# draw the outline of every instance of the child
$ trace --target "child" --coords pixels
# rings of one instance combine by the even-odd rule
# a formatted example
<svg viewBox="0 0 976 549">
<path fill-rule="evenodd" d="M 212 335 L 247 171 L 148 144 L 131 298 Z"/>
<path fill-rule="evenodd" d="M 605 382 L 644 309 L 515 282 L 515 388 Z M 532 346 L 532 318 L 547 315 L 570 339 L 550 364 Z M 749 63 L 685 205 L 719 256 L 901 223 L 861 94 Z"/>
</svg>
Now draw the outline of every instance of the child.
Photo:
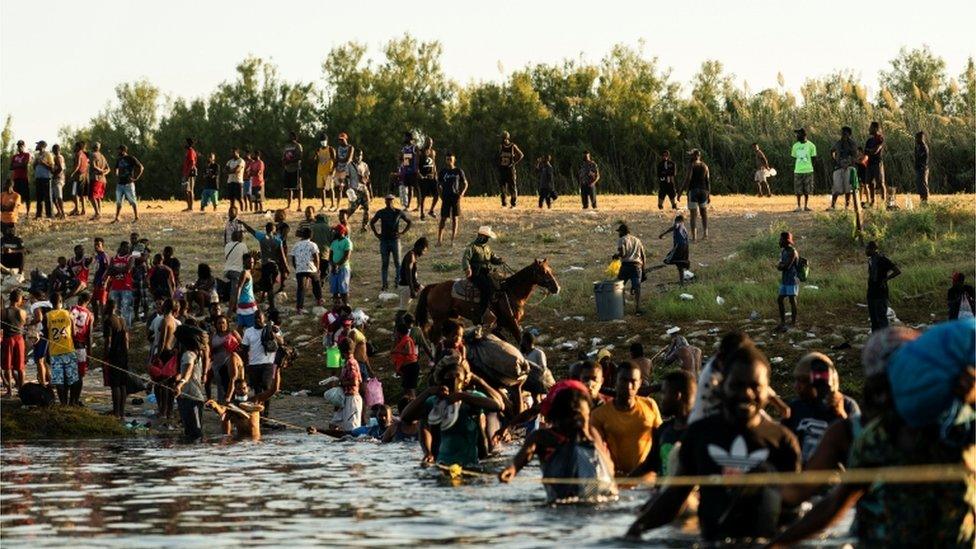
<svg viewBox="0 0 976 549">
<path fill-rule="evenodd" d="M 688 233 L 684 225 L 684 216 L 679 214 L 675 218 L 672 227 L 671 227 L 659 235 L 659 239 L 663 238 L 666 234 L 673 233 L 673 244 L 672 248 L 665 258 L 663 263 L 676 266 L 678 271 L 679 285 L 684 285 L 684 276 L 685 270 L 689 268 L 690 264 L 689 257 Z"/>
<path fill-rule="evenodd" d="M 453 354 L 462 360 L 466 360 L 466 352 L 463 341 L 463 326 L 456 320 L 450 319 L 443 322 L 442 328 L 441 339 L 438 345 L 434 359 L 435 364 L 440 362 L 444 358 Z"/>
<path fill-rule="evenodd" d="M 200 211 L 203 212 L 208 204 L 212 204 L 213 211 L 217 211 L 217 206 L 219 199 L 219 188 L 220 166 L 216 161 L 216 154 L 212 151 L 209 155 L 208 165 L 205 170 L 204 183 L 204 188 L 201 196 Z"/>
<path fill-rule="evenodd" d="M 333 421 L 341 431 L 352 431 L 361 426 L 363 411 L 363 400 L 360 394 L 360 386 L 362 379 L 359 363 L 352 354 L 353 348 L 353 341 L 349 338 L 344 338 L 337 344 L 344 363 L 339 376 L 344 395 L 343 407 L 335 413 Z"/>
<path fill-rule="evenodd" d="M 406 314 L 396 328 L 396 341 L 391 353 L 391 359 L 397 374 L 400 378 L 404 396 L 412 400 L 416 395 L 415 390 L 418 384 L 419 372 L 418 352 L 416 343 L 409 334 L 414 323 L 413 316 Z"/>
<path fill-rule="evenodd" d="M 573 484 L 544 484 L 549 502 L 590 501 L 616 496 L 616 487 L 612 479 L 613 466 L 606 448 L 598 433 L 589 427 L 590 401 L 588 390 L 579 381 L 565 380 L 553 386 L 542 406 L 542 412 L 550 427 L 537 429 L 527 436 L 524 443 L 511 464 L 499 473 L 499 481 L 507 483 L 530 461 L 534 454 L 538 454 L 543 478 L 555 478 L 593 479 L 593 483 Z"/>
<path fill-rule="evenodd" d="M 249 389 L 246 380 L 239 378 L 234 385 L 234 396 L 231 403 L 222 405 L 211 399 L 205 403 L 205 407 L 212 409 L 220 415 L 221 424 L 223 432 L 230 435 L 232 431 L 236 440 L 250 439 L 254 441 L 259 441 L 261 437 L 260 420 L 260 414 L 265 407 L 258 401 L 249 401 L 248 393 Z"/>
</svg>

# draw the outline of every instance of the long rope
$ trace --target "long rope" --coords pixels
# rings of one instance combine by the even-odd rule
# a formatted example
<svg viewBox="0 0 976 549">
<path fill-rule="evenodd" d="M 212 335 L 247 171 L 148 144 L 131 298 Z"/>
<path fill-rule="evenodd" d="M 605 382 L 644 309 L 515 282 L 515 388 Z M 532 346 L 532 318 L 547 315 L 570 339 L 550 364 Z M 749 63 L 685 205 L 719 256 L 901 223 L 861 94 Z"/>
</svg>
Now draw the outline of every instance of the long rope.
<svg viewBox="0 0 976 549">
<path fill-rule="evenodd" d="M 150 377 L 121 367 L 100 359 L 92 355 L 88 355 L 86 360 L 102 365 L 103 368 L 107 366 L 141 380 L 151 386 L 158 386 L 172 393 L 176 393 L 175 389 L 161 383 L 157 382 Z M 305 430 L 308 427 L 298 425 L 266 416 L 261 420 L 263 420 L 301 430 Z M 198 402 L 205 403 L 208 399 L 193 396 L 181 393 L 177 396 Z M 5 321 L 0 321 L 0 324 L 20 330 L 25 328 Z M 38 339 L 45 341 L 50 345 L 53 341 L 38 334 Z"/>
<path fill-rule="evenodd" d="M 706 475 L 658 477 L 651 479 L 620 477 L 605 480 L 596 478 L 514 477 L 510 482 L 536 483 L 559 485 L 591 485 L 595 483 L 612 481 L 618 485 L 632 487 L 677 486 L 736 486 L 740 487 L 751 486 L 815 484 L 870 484 L 879 482 L 891 484 L 958 483 L 973 479 L 975 474 L 963 465 L 943 464 L 854 469 L 844 471 L 832 470 L 811 470 L 800 472 L 776 472 L 733 475 Z M 498 475 L 463 468 L 457 465 L 436 464 L 438 468 L 455 478 L 466 477 L 493 479 Z"/>
</svg>

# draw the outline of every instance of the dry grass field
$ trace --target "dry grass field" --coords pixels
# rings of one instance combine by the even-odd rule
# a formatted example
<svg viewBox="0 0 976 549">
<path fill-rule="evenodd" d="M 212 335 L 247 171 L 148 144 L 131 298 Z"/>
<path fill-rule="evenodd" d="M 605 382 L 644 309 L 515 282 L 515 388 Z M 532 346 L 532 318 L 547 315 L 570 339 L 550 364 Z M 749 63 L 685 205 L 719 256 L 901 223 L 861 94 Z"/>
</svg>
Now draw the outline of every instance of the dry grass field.
<svg viewBox="0 0 976 549">
<path fill-rule="evenodd" d="M 740 195 L 714 197 L 708 239 L 691 244 L 691 262 L 694 280 L 680 288 L 672 267 L 651 272 L 644 288 L 644 316 L 633 316 L 629 301 L 625 321 L 596 322 L 592 283 L 600 280 L 615 248 L 617 222 L 624 221 L 644 242 L 650 259 L 658 262 L 670 248 L 670 237 L 656 238 L 670 224 L 675 212 L 657 209 L 655 196 L 599 196 L 599 211 L 581 211 L 576 196 L 561 197 L 552 210 L 538 211 L 533 197 L 526 197 L 517 209 L 501 209 L 497 197 L 466 197 L 457 244 L 433 247 L 420 266 L 421 282 L 430 283 L 460 276 L 460 255 L 480 225 L 491 225 L 499 236 L 493 247 L 516 270 L 536 258 L 548 257 L 563 290 L 547 298 L 540 290 L 528 302 L 525 325 L 537 328 L 557 378 L 578 352 L 612 345 L 615 358 L 625 359 L 629 341 L 642 341 L 649 356 L 666 344 L 665 330 L 675 325 L 708 356 L 724 332 L 736 328 L 748 331 L 774 360 L 774 385 L 781 394 L 790 395 L 792 363 L 807 350 L 824 350 L 839 363 L 844 389 L 859 394 L 859 350 L 870 327 L 864 302 L 866 265 L 862 247 L 853 237 L 852 214 L 824 212 L 828 198 L 812 198 L 813 213 L 793 213 L 793 197 L 758 198 Z M 974 277 L 974 195 L 936 196 L 928 207 L 866 213 L 866 238 L 876 238 L 905 274 L 892 282 L 892 307 L 901 322 L 917 327 L 946 317 L 945 292 L 954 269 Z M 154 251 L 171 244 L 182 262 L 184 282 L 192 282 L 197 263 L 208 262 L 218 273 L 222 265 L 222 230 L 226 212 L 181 213 L 182 202 L 143 202 L 139 223 L 131 224 L 131 212 L 123 212 L 123 223 L 31 220 L 20 227 L 30 252 L 28 266 L 52 270 L 59 255 L 70 255 L 73 244 L 83 244 L 90 250 L 92 237 L 103 236 L 110 251 L 133 230 L 150 240 Z M 381 353 L 373 364 L 384 380 L 390 401 L 400 392 L 387 359 L 395 305 L 380 304 L 379 246 L 372 234 L 355 231 L 354 235 L 352 302 L 373 317 L 366 332 Z M 317 381 L 327 376 L 315 314 L 293 315 L 294 277 L 286 287 L 284 330 L 301 352 L 300 361 L 283 377 L 286 394 L 306 388 L 318 393 Z M 773 334 L 776 318 L 778 234 L 785 229 L 794 232 L 800 253 L 811 260 L 811 278 L 800 287 L 798 327 L 785 334 Z M 294 418 L 314 414 L 322 399 L 288 396 L 277 410 Z M 420 235 L 436 240 L 436 220 L 417 220 L 404 238 L 403 251 Z M 247 214 L 242 217 L 254 227 L 264 224 L 262 214 Z M 287 217 L 294 229 L 301 217 L 292 210 Z M 139 324 L 132 341 L 144 342 Z M 89 387 L 100 386 L 99 376 L 90 376 Z M 283 208 L 284 201 L 271 200 L 268 207 Z M 101 401 L 104 395 L 99 387 L 91 402 Z M 691 301 L 679 298 L 682 292 L 695 296 Z M 380 200 L 373 200 L 373 209 L 383 206 Z M 245 241 L 256 250 L 253 238 Z"/>
</svg>

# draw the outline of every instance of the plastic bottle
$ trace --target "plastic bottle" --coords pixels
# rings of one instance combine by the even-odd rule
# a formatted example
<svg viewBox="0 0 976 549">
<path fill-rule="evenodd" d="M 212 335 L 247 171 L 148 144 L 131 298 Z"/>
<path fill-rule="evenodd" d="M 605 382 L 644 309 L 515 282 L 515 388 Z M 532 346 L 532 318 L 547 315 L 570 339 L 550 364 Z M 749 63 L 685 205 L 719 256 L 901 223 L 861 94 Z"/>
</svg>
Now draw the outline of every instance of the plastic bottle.
<svg viewBox="0 0 976 549">
<path fill-rule="evenodd" d="M 338 369 L 341 365 L 341 357 L 340 352 L 337 346 L 329 346 L 326 351 L 326 367 L 330 369 Z"/>
</svg>

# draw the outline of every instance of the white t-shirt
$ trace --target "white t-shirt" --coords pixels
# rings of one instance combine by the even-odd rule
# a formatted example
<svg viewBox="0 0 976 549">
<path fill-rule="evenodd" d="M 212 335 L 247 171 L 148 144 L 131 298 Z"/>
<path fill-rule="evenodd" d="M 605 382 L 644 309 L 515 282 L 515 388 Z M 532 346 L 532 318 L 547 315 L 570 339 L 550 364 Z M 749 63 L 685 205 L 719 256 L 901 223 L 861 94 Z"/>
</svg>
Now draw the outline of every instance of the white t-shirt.
<svg viewBox="0 0 976 549">
<path fill-rule="evenodd" d="M 269 364 L 274 363 L 275 356 L 274 352 L 270 353 L 266 352 L 261 340 L 261 335 L 264 328 L 250 327 L 245 330 L 243 335 L 241 344 L 248 347 L 248 365 Z"/>
<path fill-rule="evenodd" d="M 547 358 L 544 352 L 538 347 L 533 347 L 531 351 L 530 351 L 524 355 L 527 360 L 543 367 L 543 368 L 547 368 Z"/>
<path fill-rule="evenodd" d="M 239 272 L 243 272 L 243 256 L 248 252 L 248 248 L 246 244 L 242 242 L 229 241 L 224 248 L 225 263 L 224 266 L 224 272 L 232 271 Z"/>
<path fill-rule="evenodd" d="M 230 183 L 243 183 L 243 179 L 246 163 L 243 158 L 232 158 L 225 164 L 228 171 L 227 182 Z"/>
<path fill-rule="evenodd" d="M 314 260 L 315 254 L 319 253 L 318 246 L 313 242 L 309 240 L 301 240 L 289 249 L 289 255 L 294 258 L 296 273 L 316 273 L 319 269 Z"/>
</svg>

